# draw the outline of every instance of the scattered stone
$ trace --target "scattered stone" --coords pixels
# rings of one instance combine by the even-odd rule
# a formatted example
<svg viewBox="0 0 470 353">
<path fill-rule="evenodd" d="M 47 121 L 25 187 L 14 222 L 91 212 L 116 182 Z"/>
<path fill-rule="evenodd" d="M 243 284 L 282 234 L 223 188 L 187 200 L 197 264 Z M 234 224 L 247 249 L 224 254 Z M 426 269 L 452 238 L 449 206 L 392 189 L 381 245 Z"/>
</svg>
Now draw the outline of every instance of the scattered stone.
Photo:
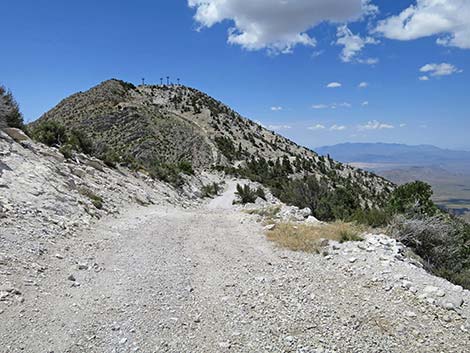
<svg viewBox="0 0 470 353">
<path fill-rule="evenodd" d="M 276 224 L 270 224 L 268 225 L 267 225 L 263 228 L 268 231 L 273 230 L 276 226 Z"/>
<path fill-rule="evenodd" d="M 75 282 L 76 280 L 76 279 L 73 274 L 71 274 L 66 278 L 70 281 L 71 281 Z"/>
<path fill-rule="evenodd" d="M 223 349 L 227 349 L 231 348 L 231 345 L 229 341 L 223 341 L 225 342 L 220 342 L 218 343 L 219 347 Z"/>
<path fill-rule="evenodd" d="M 78 270 L 88 270 L 88 265 L 85 263 L 79 263 L 77 266 Z"/>
<path fill-rule="evenodd" d="M 448 323 L 452 321 L 451 317 L 447 315 L 444 315 L 442 318 L 442 319 L 444 322 L 448 322 Z"/>
</svg>

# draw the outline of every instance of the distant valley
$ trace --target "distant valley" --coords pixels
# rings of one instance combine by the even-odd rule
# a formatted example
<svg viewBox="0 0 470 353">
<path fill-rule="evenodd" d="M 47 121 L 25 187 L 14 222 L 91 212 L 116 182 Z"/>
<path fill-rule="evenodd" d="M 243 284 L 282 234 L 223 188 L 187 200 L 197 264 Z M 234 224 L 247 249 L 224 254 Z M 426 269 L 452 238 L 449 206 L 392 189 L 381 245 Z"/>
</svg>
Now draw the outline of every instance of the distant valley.
<svg viewBox="0 0 470 353">
<path fill-rule="evenodd" d="M 398 184 L 419 180 L 425 181 L 432 185 L 435 193 L 434 199 L 437 204 L 450 210 L 470 220 L 470 152 L 443 149 L 429 145 L 420 145 L 414 146 L 398 144 L 372 143 L 347 143 L 331 146 L 320 147 L 315 149 L 319 154 L 328 155 L 335 159 L 348 164 L 374 172 Z"/>
</svg>

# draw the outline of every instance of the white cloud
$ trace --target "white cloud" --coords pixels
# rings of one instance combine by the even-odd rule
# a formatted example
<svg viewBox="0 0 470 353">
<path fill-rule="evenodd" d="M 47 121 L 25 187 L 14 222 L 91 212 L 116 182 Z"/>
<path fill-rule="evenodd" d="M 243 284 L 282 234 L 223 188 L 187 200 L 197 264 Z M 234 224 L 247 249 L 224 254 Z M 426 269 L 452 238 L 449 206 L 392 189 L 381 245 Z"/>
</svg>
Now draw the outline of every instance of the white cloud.
<svg viewBox="0 0 470 353">
<path fill-rule="evenodd" d="M 359 82 L 358 88 L 366 88 L 370 85 L 366 82 L 361 82 L 360 84 Z"/>
<path fill-rule="evenodd" d="M 283 107 L 279 106 L 273 106 L 269 109 L 271 109 L 271 111 L 282 111 L 283 109 Z"/>
<path fill-rule="evenodd" d="M 329 130 L 334 131 L 342 131 L 347 129 L 348 128 L 344 125 L 339 125 L 335 124 L 329 128 L 331 129 Z"/>
<path fill-rule="evenodd" d="M 349 103 L 347 102 L 343 102 L 341 103 L 333 103 L 331 106 L 332 109 L 336 109 L 337 107 L 346 108 L 350 108 L 353 106 Z"/>
<path fill-rule="evenodd" d="M 266 127 L 270 130 L 276 131 L 283 130 L 291 129 L 292 127 L 288 125 L 269 125 Z"/>
<path fill-rule="evenodd" d="M 369 105 L 369 102 L 367 101 L 365 101 L 360 104 L 364 107 Z"/>
<path fill-rule="evenodd" d="M 342 108 L 350 108 L 353 106 L 349 103 L 347 102 L 343 102 L 341 103 L 333 103 L 328 105 L 326 104 L 318 104 L 312 105 L 312 108 L 315 109 L 326 109 L 328 108 L 335 109 L 339 107 Z"/>
<path fill-rule="evenodd" d="M 387 38 L 399 40 L 411 40 L 436 35 L 440 36 L 436 42 L 441 45 L 458 47 L 464 49 L 470 49 L 470 1 L 466 0 L 417 0 L 416 5 L 411 5 L 397 16 L 393 16 L 379 22 L 375 31 L 381 33 Z"/>
<path fill-rule="evenodd" d="M 321 124 L 318 124 L 308 127 L 308 130 L 321 130 L 327 128 L 323 125 Z"/>
<path fill-rule="evenodd" d="M 421 76 L 418 78 L 420 81 L 428 81 L 429 79 L 429 77 L 425 75 Z"/>
<path fill-rule="evenodd" d="M 337 88 L 342 87 L 342 84 L 338 82 L 332 82 L 326 85 L 328 86 L 325 87 L 330 88 Z"/>
<path fill-rule="evenodd" d="M 317 41 L 306 32 L 324 21 L 339 23 L 357 20 L 364 16 L 377 12 L 377 7 L 370 4 L 370 0 L 297 0 L 293 1 L 283 0 L 188 0 L 188 5 L 196 10 L 194 18 L 200 27 L 211 27 L 226 20 L 231 21 L 234 26 L 228 30 L 228 43 L 239 45 L 248 50 L 254 50 L 267 49 L 276 53 L 289 53 L 296 45 L 315 46 Z"/>
<path fill-rule="evenodd" d="M 432 76 L 445 76 L 450 75 L 456 73 L 462 72 L 462 70 L 457 69 L 454 65 L 446 63 L 436 64 L 437 63 L 433 63 L 431 64 L 427 64 L 420 68 L 420 72 L 424 73 L 429 74 Z M 426 76 L 422 76 L 423 78 Z"/>
<path fill-rule="evenodd" d="M 375 65 L 379 63 L 379 59 L 377 58 L 368 58 L 366 59 L 357 59 L 357 62 L 363 64 L 371 65 Z"/>
<path fill-rule="evenodd" d="M 375 39 L 371 37 L 367 37 L 363 38 L 359 35 L 353 34 L 346 24 L 337 28 L 337 38 L 336 44 L 344 47 L 341 53 L 340 57 L 343 62 L 351 62 L 361 51 L 367 44 L 378 44 L 379 42 Z M 369 59 L 358 59 L 357 62 L 362 63 L 369 64 Z M 378 62 L 372 61 L 374 63 Z"/>
<path fill-rule="evenodd" d="M 317 50 L 319 51 L 314 51 L 311 55 L 312 58 L 316 58 L 320 56 L 324 53 L 324 50 Z"/>
<path fill-rule="evenodd" d="M 403 128 L 407 126 L 407 124 L 403 123 L 402 123 L 398 126 L 401 128 Z"/>
<path fill-rule="evenodd" d="M 393 129 L 394 127 L 393 125 L 385 123 L 382 123 L 376 120 L 371 120 L 373 121 L 368 121 L 366 124 L 358 126 L 358 130 L 362 130 L 360 131 L 367 130 L 374 130 L 389 129 Z"/>
</svg>

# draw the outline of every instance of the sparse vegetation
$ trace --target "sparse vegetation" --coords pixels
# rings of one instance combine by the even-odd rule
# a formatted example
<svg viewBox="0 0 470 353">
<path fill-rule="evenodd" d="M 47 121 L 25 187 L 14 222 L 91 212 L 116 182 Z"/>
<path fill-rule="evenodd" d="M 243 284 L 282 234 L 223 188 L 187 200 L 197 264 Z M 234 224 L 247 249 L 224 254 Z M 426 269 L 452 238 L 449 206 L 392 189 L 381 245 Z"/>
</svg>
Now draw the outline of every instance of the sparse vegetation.
<svg viewBox="0 0 470 353">
<path fill-rule="evenodd" d="M 390 233 L 396 238 L 411 249 L 424 260 L 424 264 L 428 270 L 466 288 L 470 288 L 470 225 L 458 218 L 438 209 L 431 200 L 432 189 L 428 184 L 419 181 L 403 185 L 396 189 L 390 199 L 388 210 L 394 217 L 389 228 Z"/>
<path fill-rule="evenodd" d="M 66 129 L 63 125 L 52 121 L 47 121 L 38 125 L 31 130 L 32 137 L 36 140 L 49 146 L 59 147 L 61 152 L 63 153 L 66 158 L 70 158 L 72 151 L 85 153 L 91 155 L 94 151 L 92 142 L 85 133 L 76 129 L 72 129 L 68 131 Z"/>
<path fill-rule="evenodd" d="M 267 238 L 281 246 L 294 251 L 312 252 L 319 253 L 323 247 L 327 244 L 327 240 L 334 240 L 339 242 L 350 241 L 358 241 L 363 239 L 359 236 L 363 231 L 360 226 L 350 223 L 338 222 L 334 223 L 316 226 L 303 224 L 285 223 L 276 224 L 274 228 L 267 232 Z"/>
<path fill-rule="evenodd" d="M 417 216 L 410 218 L 403 215 L 397 216 L 392 223 L 389 229 L 391 234 L 405 245 L 412 249 L 418 255 L 424 260 L 425 267 L 429 270 L 448 279 L 454 283 L 462 285 L 466 288 L 470 289 L 470 225 L 455 217 L 445 214 L 441 214 L 432 217 L 422 216 Z"/>
<path fill-rule="evenodd" d="M 216 182 L 206 185 L 204 185 L 201 189 L 201 193 L 203 198 L 210 198 L 214 197 L 218 195 L 221 189 L 221 186 L 217 183 Z"/>
<path fill-rule="evenodd" d="M 256 202 L 257 194 L 256 190 L 251 189 L 249 185 L 245 185 L 243 186 L 239 184 L 237 184 L 237 189 L 236 194 L 240 199 L 240 203 L 243 204 L 252 203 Z"/>
<path fill-rule="evenodd" d="M 271 220 L 276 217 L 276 215 L 280 212 L 281 208 L 281 206 L 272 206 L 268 207 L 265 207 L 260 209 L 246 210 L 245 212 L 249 214 L 251 214 L 258 215 L 262 217 L 268 222 Z"/>
<path fill-rule="evenodd" d="M 59 147 L 66 143 L 68 139 L 66 130 L 64 126 L 56 122 L 50 121 L 46 121 L 33 128 L 31 132 L 34 139 L 49 146 L 55 146 Z"/>
<path fill-rule="evenodd" d="M 103 208 L 103 204 L 104 202 L 102 198 L 89 189 L 84 187 L 79 189 L 79 193 L 89 198 L 92 203 L 97 209 L 101 209 Z"/>
</svg>

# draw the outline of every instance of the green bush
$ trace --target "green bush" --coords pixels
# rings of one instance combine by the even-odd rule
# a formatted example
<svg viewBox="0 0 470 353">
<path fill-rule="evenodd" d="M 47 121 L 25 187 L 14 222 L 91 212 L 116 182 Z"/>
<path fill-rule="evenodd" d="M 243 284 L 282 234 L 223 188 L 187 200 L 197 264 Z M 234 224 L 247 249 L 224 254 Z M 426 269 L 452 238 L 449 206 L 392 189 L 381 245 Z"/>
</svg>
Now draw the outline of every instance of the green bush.
<svg viewBox="0 0 470 353">
<path fill-rule="evenodd" d="M 4 121 L 8 127 L 11 127 L 20 129 L 24 129 L 23 117 L 20 111 L 19 106 L 13 96 L 11 92 L 7 91 L 3 86 L 0 86 L 0 119 Z"/>
<path fill-rule="evenodd" d="M 163 163 L 157 163 L 149 168 L 149 173 L 152 178 L 160 180 L 168 183 L 176 187 L 180 187 L 184 184 L 184 180 L 181 176 L 179 167 L 175 164 Z"/>
<path fill-rule="evenodd" d="M 67 133 L 67 144 L 69 144 L 72 148 L 74 150 L 78 152 L 82 152 L 89 155 L 92 155 L 94 151 L 93 148 L 93 144 L 92 142 L 85 133 L 81 131 L 76 129 L 72 129 L 71 131 Z"/>
<path fill-rule="evenodd" d="M 60 148 L 60 152 L 67 158 L 72 158 L 72 151 L 81 152 L 89 155 L 93 155 L 93 146 L 92 141 L 88 138 L 86 134 L 79 130 L 75 129 L 68 130 L 62 125 L 53 121 L 46 121 L 36 126 L 31 132 L 34 139 L 49 146 L 55 146 Z"/>
<path fill-rule="evenodd" d="M 94 193 L 89 189 L 85 188 L 81 188 L 80 190 L 79 188 L 79 193 L 89 198 L 93 205 L 98 209 L 102 209 L 104 201 L 103 200 L 100 196 Z"/>
<path fill-rule="evenodd" d="M 266 201 L 266 197 L 264 189 L 262 187 L 258 187 L 256 191 L 256 196 Z"/>
<path fill-rule="evenodd" d="M 71 159 L 73 155 L 73 150 L 71 146 L 67 144 L 68 145 L 64 145 L 59 148 L 59 152 L 67 159 Z"/>
<path fill-rule="evenodd" d="M 189 175 L 194 175 L 194 171 L 191 163 L 185 160 L 181 160 L 177 165 L 179 170 L 183 173 Z"/>
<path fill-rule="evenodd" d="M 204 185 L 201 189 L 201 193 L 203 198 L 207 198 L 217 196 L 221 188 L 218 183 L 215 183 L 214 181 L 214 183 L 206 185 Z"/>
<path fill-rule="evenodd" d="M 256 191 L 251 189 L 249 185 L 246 185 L 242 186 L 239 184 L 237 184 L 237 190 L 235 194 L 239 197 L 242 204 L 253 203 L 256 201 L 257 196 Z"/>
<path fill-rule="evenodd" d="M 354 212 L 350 220 L 358 223 L 363 224 L 375 228 L 387 226 L 391 220 L 391 215 L 388 211 L 380 209 L 371 209 L 365 210 L 359 209 Z"/>
<path fill-rule="evenodd" d="M 389 201 L 388 206 L 391 212 L 395 214 L 422 215 L 432 216 L 435 215 L 438 209 L 431 199 L 433 192 L 431 187 L 429 184 L 419 181 L 413 182 L 399 186 L 392 194 Z"/>
<path fill-rule="evenodd" d="M 105 164 L 106 165 L 111 168 L 115 168 L 117 163 L 119 162 L 119 155 L 113 150 L 108 148 L 101 158 L 102 160 Z"/>
<path fill-rule="evenodd" d="M 51 121 L 46 121 L 36 126 L 32 131 L 32 137 L 36 140 L 49 146 L 61 146 L 67 142 L 68 138 L 66 130 L 63 126 L 55 122 Z"/>
</svg>

